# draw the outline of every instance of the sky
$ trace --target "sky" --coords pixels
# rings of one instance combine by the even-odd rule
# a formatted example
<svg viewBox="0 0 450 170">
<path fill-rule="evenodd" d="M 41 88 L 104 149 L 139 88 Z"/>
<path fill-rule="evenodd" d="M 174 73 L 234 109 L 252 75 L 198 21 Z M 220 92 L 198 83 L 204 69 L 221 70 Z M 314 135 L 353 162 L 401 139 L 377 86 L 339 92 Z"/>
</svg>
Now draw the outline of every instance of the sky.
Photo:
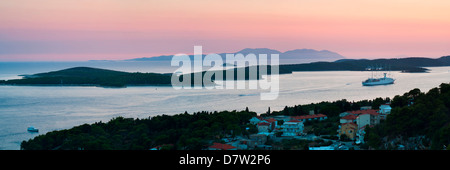
<svg viewBox="0 0 450 170">
<path fill-rule="evenodd" d="M 203 45 L 203 54 L 212 53 L 235 52 L 245 48 L 269 48 L 284 51 L 304 48 L 336 52 L 348 58 L 430 57 L 435 58 L 450 54 L 450 0 L 392 0 L 386 1 L 372 0 L 207 0 L 4 0 L 0 4 L 0 61 L 73 61 L 96 60 L 116 60 L 182 53 L 192 54 L 196 45 Z"/>
</svg>

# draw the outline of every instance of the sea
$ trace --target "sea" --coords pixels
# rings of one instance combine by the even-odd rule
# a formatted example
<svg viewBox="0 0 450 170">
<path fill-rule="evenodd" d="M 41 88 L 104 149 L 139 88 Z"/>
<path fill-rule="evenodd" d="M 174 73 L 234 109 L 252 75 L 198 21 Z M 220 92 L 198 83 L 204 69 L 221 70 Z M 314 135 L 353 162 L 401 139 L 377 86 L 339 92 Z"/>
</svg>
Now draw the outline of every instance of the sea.
<svg viewBox="0 0 450 170">
<path fill-rule="evenodd" d="M 279 76 L 279 90 L 278 97 L 274 100 L 260 100 L 260 94 L 269 91 L 264 89 L 177 89 L 167 86 L 139 86 L 123 88 L 84 87 L 70 86 L 0 86 L 0 150 L 19 150 L 21 142 L 54 130 L 68 129 L 85 123 L 106 122 L 115 117 L 144 118 L 163 114 L 172 115 L 186 112 L 191 113 L 201 111 L 243 110 L 247 107 L 258 114 L 266 112 L 270 106 L 271 111 L 281 110 L 287 106 L 345 99 L 349 101 L 356 101 L 380 97 L 384 98 L 388 97 L 392 98 L 396 95 L 401 95 L 415 88 L 425 91 L 438 86 L 442 83 L 450 83 L 450 67 L 428 67 L 429 73 L 403 73 L 396 71 L 389 72 L 391 77 L 396 79 L 395 84 L 367 87 L 360 83 L 374 74 L 381 77 L 381 73 L 375 73 L 364 71 L 330 71 L 296 72 Z M 146 72 L 169 73 L 174 71 L 179 67 L 172 67 L 166 63 L 152 62 L 120 61 L 90 61 L 88 62 L 0 62 L 0 80 L 21 78 L 20 75 L 54 71 L 79 66 L 83 66 L 131 72 Z M 34 126 L 39 132 L 28 132 L 27 127 Z"/>
</svg>

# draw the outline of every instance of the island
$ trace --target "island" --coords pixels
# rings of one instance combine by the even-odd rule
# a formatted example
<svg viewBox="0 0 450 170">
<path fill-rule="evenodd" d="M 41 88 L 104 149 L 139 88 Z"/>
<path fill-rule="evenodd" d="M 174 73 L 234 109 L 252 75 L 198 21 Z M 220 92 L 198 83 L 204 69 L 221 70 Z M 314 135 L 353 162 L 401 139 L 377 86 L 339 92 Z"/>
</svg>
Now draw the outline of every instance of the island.
<svg viewBox="0 0 450 170">
<path fill-rule="evenodd" d="M 167 86 L 171 85 L 171 74 L 145 73 L 131 73 L 104 69 L 85 67 L 75 67 L 72 68 L 56 71 L 46 73 L 42 73 L 30 75 L 24 75 L 22 79 L 6 80 L 0 80 L 0 84 L 9 85 L 50 85 L 73 86 L 90 86 L 113 87 L 125 87 L 131 85 L 162 85 Z"/>
<path fill-rule="evenodd" d="M 182 74 L 178 76 L 179 82 L 175 82 L 172 85 L 172 77 L 173 73 L 145 73 L 135 72 L 133 73 L 96 68 L 86 67 L 75 67 L 72 68 L 44 73 L 41 73 L 29 75 L 21 75 L 23 79 L 4 80 L 0 80 L 0 85 L 20 85 L 43 86 L 87 86 L 108 87 L 123 88 L 129 86 L 187 86 L 210 86 L 214 85 L 215 77 L 216 73 L 222 72 L 223 76 L 223 80 L 225 80 L 227 74 L 234 74 L 234 80 L 249 80 L 254 78 L 250 76 L 248 67 L 244 68 L 236 68 L 234 70 L 222 70 L 210 71 L 213 73 L 211 77 L 212 82 L 195 81 L 198 77 L 202 81 L 207 71 L 192 73 Z M 236 76 L 239 73 L 238 69 L 244 69 L 246 76 L 240 77 Z M 183 79 L 190 76 L 190 83 L 184 84 Z M 255 79 L 259 79 L 262 77 L 258 69 L 258 77 Z"/>
<path fill-rule="evenodd" d="M 77 67 L 62 70 L 30 75 L 23 75 L 23 79 L 7 80 L 0 80 L 0 85 L 35 85 L 88 86 L 111 87 L 143 86 L 147 85 L 154 86 L 177 86 L 181 84 L 172 84 L 172 73 L 143 73 L 137 72 L 133 73 L 96 68 L 84 67 Z M 292 72 L 313 71 L 372 71 L 374 67 L 378 71 L 400 71 L 403 73 L 424 73 L 428 70 L 422 67 L 450 66 L 450 56 L 444 56 L 436 59 L 415 57 L 411 58 L 391 59 L 376 59 L 372 60 L 362 59 L 344 59 L 331 62 L 316 62 L 300 64 L 284 64 L 278 66 L 278 74 L 292 74 Z M 207 71 L 183 74 L 178 76 L 180 82 L 187 77 L 191 77 L 190 86 L 208 86 L 215 85 L 217 72 L 223 75 L 222 80 L 226 79 L 228 74 L 234 74 L 234 80 L 242 80 L 261 79 L 263 75 L 272 75 L 272 66 L 267 66 L 266 72 L 261 72 L 260 65 L 246 67 L 234 68 L 221 70 L 209 71 L 212 82 L 195 81 L 196 78 L 203 78 Z M 251 77 L 249 71 L 253 69 L 257 71 L 256 77 Z M 246 73 L 241 77 L 236 75 L 241 72 Z M 235 63 L 227 63 L 228 66 Z"/>
</svg>

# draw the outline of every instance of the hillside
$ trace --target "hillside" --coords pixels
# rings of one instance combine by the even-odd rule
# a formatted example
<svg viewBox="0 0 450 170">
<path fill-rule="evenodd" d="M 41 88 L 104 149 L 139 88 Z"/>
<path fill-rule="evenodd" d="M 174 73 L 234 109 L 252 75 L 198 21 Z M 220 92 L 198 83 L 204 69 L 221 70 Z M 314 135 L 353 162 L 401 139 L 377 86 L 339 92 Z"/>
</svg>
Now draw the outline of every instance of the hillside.
<svg viewBox="0 0 450 170">
<path fill-rule="evenodd" d="M 125 87 L 128 85 L 171 85 L 171 79 L 172 73 L 159 74 L 157 73 L 133 73 L 86 67 L 76 67 L 63 70 L 24 76 L 24 79 L 6 80 L 0 80 L 0 84 L 7 85 L 90 85 L 108 87 Z M 317 62 L 301 64 L 287 64 L 279 65 L 279 74 L 291 74 L 292 72 L 309 71 L 367 71 L 367 67 L 381 67 L 385 70 L 408 72 L 425 72 L 428 70 L 422 67 L 445 66 L 450 66 L 450 56 L 446 56 L 436 59 L 424 58 L 381 59 L 369 60 L 365 59 L 355 60 L 350 59 L 338 60 L 334 62 Z M 239 80 L 260 79 L 263 74 L 272 74 L 271 70 L 271 66 L 267 66 L 267 73 L 260 72 L 259 66 L 252 66 L 248 67 L 234 68 L 225 70 L 211 71 L 211 73 L 221 73 L 226 80 L 227 74 L 234 73 L 234 80 Z M 188 75 L 182 75 L 178 78 L 181 80 L 187 76 L 191 78 L 191 85 L 196 85 L 194 79 L 197 78 L 202 78 L 206 71 L 196 73 L 192 73 Z M 257 77 L 249 77 L 249 71 L 254 68 L 257 72 Z M 244 71 L 245 75 L 241 77 L 236 76 L 240 71 Z M 200 85 L 212 85 L 198 80 L 203 84 Z M 215 74 L 214 74 L 211 80 L 215 80 Z M 177 86 L 181 84 L 174 84 Z"/>
<path fill-rule="evenodd" d="M 418 89 L 414 89 L 402 95 L 398 95 L 394 97 L 391 103 L 392 109 L 391 114 L 387 116 L 386 120 L 372 128 L 368 128 L 365 137 L 365 139 L 370 147 L 374 149 L 398 149 L 403 146 L 406 150 L 425 149 L 439 150 L 444 149 L 450 149 L 450 84 L 443 83 L 438 87 L 432 89 L 427 92 L 422 92 Z"/>
<path fill-rule="evenodd" d="M 21 149 L 26 150 L 76 150 L 80 149 L 87 150 L 147 150 L 153 147 L 160 146 L 167 146 L 162 149 L 193 150 L 205 149 L 210 140 L 221 141 L 217 136 L 238 135 L 248 134 L 246 124 L 252 116 L 256 116 L 256 112 L 240 111 L 223 111 L 221 112 L 199 112 L 191 114 L 186 113 L 169 116 L 165 115 L 160 115 L 143 119 L 138 119 L 118 117 L 111 120 L 105 123 L 99 122 L 92 124 L 85 124 L 65 130 L 53 131 L 26 141 L 21 142 Z"/>
<path fill-rule="evenodd" d="M 143 73 L 130 73 L 110 70 L 86 67 L 76 67 L 67 69 L 45 73 L 41 73 L 32 75 L 27 75 L 22 79 L 8 80 L 4 81 L 0 81 L 0 83 L 8 85 L 90 85 L 106 87 L 125 87 L 128 85 L 171 85 L 171 74 Z"/>
<path fill-rule="evenodd" d="M 177 84 L 175 81 L 172 85 L 172 73 L 165 73 L 161 74 L 157 73 L 133 73 L 86 67 L 75 67 L 72 68 L 44 73 L 40 73 L 31 75 L 24 75 L 23 79 L 5 80 L 0 80 L 0 85 L 56 85 L 61 86 L 65 85 L 80 86 L 90 86 L 113 87 L 125 87 L 131 85 L 147 85 L 182 86 L 189 86 L 200 85 L 204 86 L 208 85 L 212 85 L 212 83 L 202 82 L 205 72 L 194 73 L 178 76 L 181 82 L 186 76 L 191 78 L 191 84 Z M 241 79 L 246 80 L 253 79 L 249 75 L 249 67 L 245 68 L 237 68 L 229 70 L 217 71 L 213 71 L 216 73 L 222 72 L 224 79 L 227 79 L 225 75 L 234 73 L 234 79 L 239 80 Z M 236 76 L 241 69 L 245 70 L 245 74 L 243 78 Z M 215 76 L 213 75 L 211 80 L 215 81 Z M 195 81 L 196 78 L 200 78 L 200 81 Z M 258 79 L 262 77 L 260 76 L 255 78 Z"/>
<path fill-rule="evenodd" d="M 28 150 L 75 150 L 79 149 L 92 150 L 110 150 L 114 149 L 131 150 L 146 150 L 154 147 L 161 146 L 165 149 L 184 150 L 196 150 L 205 149 L 211 142 L 218 142 L 225 136 L 246 136 L 257 131 L 256 127 L 249 124 L 249 119 L 257 115 L 247 110 L 243 111 L 198 112 L 191 114 L 162 115 L 141 119 L 117 117 L 105 123 L 99 122 L 92 124 L 85 124 L 68 129 L 50 132 L 21 143 L 21 149 Z M 398 95 L 391 99 L 378 98 L 371 100 L 366 100 L 355 102 L 350 102 L 344 99 L 339 101 L 314 103 L 303 105 L 287 106 L 281 111 L 268 112 L 259 116 L 289 115 L 290 116 L 305 115 L 312 110 L 316 113 L 322 113 L 329 117 L 322 123 L 305 123 L 313 128 L 312 132 L 316 135 L 328 135 L 335 136 L 339 118 L 339 113 L 350 110 L 357 110 L 362 106 L 370 106 L 377 108 L 382 104 L 390 101 L 393 110 L 386 120 L 375 126 L 366 128 L 364 149 L 399 149 L 395 146 L 404 145 L 408 150 L 421 149 L 441 150 L 445 147 L 450 150 L 450 110 L 450 84 L 442 83 L 440 87 L 434 88 L 426 93 L 422 92 L 418 89 L 414 89 L 402 95 Z"/>
</svg>

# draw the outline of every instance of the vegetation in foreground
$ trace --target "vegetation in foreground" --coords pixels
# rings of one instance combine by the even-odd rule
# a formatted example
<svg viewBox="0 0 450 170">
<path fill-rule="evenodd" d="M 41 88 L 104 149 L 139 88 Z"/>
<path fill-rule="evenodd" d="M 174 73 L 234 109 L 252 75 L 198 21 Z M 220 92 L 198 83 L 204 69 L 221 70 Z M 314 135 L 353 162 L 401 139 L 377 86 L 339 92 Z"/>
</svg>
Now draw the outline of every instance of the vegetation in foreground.
<svg viewBox="0 0 450 170">
<path fill-rule="evenodd" d="M 402 95 L 398 95 L 393 98 L 391 105 L 393 108 L 390 115 L 388 115 L 385 121 L 372 128 L 368 128 L 365 138 L 369 146 L 374 149 L 397 149 L 396 146 L 400 144 L 404 146 L 404 149 L 429 149 L 433 150 L 450 149 L 450 91 L 450 84 L 443 83 L 438 87 L 432 89 L 427 92 L 422 92 L 418 89 L 414 89 Z"/>
<path fill-rule="evenodd" d="M 78 126 L 69 129 L 50 132 L 22 142 L 21 149 L 28 150 L 50 150 L 54 149 L 65 150 L 76 150 L 80 149 L 91 150 L 146 150 L 158 146 L 164 146 L 164 149 L 189 150 L 199 150 L 207 148 L 213 142 L 220 142 L 223 137 L 246 136 L 257 132 L 256 126 L 249 124 L 249 119 L 257 115 L 247 109 L 243 111 L 199 112 L 191 114 L 186 113 L 169 116 L 163 115 L 141 119 L 117 117 L 106 123 L 100 122 Z M 442 83 L 440 87 L 434 88 L 425 93 L 418 89 L 414 89 L 402 95 L 398 95 L 391 99 L 377 98 L 373 100 L 366 100 L 355 102 L 349 102 L 345 100 L 298 105 L 291 107 L 286 106 L 282 111 L 269 111 L 261 116 L 287 115 L 294 116 L 308 114 L 308 110 L 324 114 L 329 117 L 328 121 L 311 124 L 316 135 L 335 135 L 340 113 L 350 110 L 357 110 L 362 106 L 372 106 L 375 110 L 383 103 L 390 102 L 393 108 L 391 113 L 386 120 L 375 126 L 366 128 L 365 143 L 361 148 L 372 149 L 397 149 L 396 144 L 405 144 L 407 149 L 426 149 L 439 150 L 445 147 L 449 150 L 450 138 L 450 84 Z M 308 141 L 288 140 L 281 143 L 285 149 L 297 149 L 306 148 Z"/>
</svg>

